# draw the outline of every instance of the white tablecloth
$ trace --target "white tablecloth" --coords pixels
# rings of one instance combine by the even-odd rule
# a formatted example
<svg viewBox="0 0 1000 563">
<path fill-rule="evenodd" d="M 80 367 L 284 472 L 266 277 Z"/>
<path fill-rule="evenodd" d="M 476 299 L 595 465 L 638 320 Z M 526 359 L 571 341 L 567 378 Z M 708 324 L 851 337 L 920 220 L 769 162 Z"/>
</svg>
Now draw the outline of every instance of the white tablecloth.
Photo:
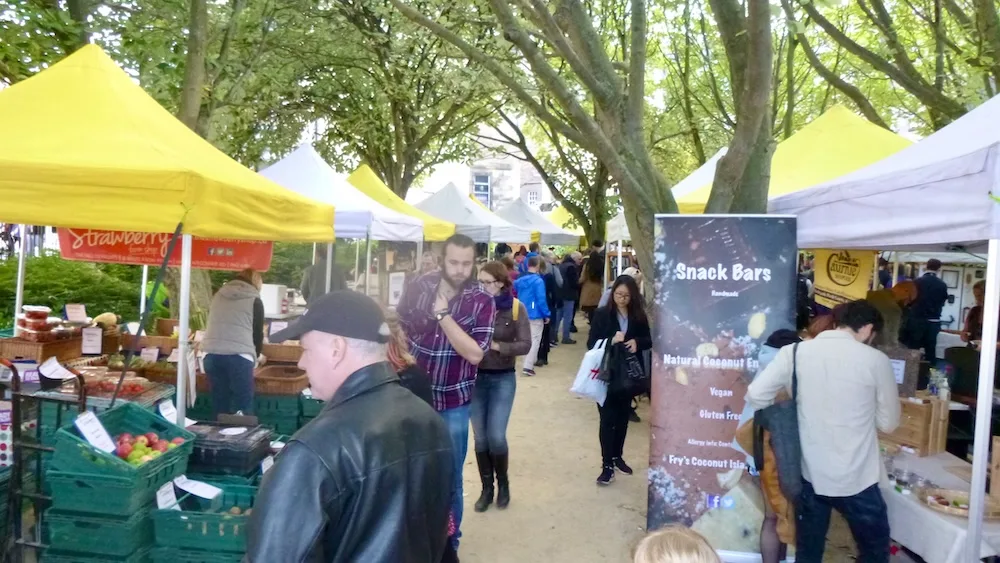
<svg viewBox="0 0 1000 563">
<path fill-rule="evenodd" d="M 904 495 L 884 486 L 882 491 L 886 501 L 892 539 L 923 558 L 928 563 L 966 563 L 963 558 L 967 533 L 968 519 L 946 515 L 931 509 L 914 495 Z M 943 453 L 923 458 L 902 454 L 896 458 L 895 467 L 903 467 L 930 480 L 942 488 L 958 490 L 969 490 L 971 484 L 946 470 L 950 467 L 969 464 L 950 454 Z M 981 549 L 981 558 L 1000 554 L 1000 521 L 984 521 Z"/>
</svg>

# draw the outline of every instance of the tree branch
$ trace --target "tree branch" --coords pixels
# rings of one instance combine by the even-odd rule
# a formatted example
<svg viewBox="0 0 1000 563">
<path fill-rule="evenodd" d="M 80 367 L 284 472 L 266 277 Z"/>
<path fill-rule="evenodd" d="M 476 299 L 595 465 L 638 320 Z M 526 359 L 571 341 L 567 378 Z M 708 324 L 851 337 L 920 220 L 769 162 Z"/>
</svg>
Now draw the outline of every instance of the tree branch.
<svg viewBox="0 0 1000 563">
<path fill-rule="evenodd" d="M 633 135 L 640 131 L 642 127 L 645 99 L 644 89 L 645 85 L 646 46 L 647 31 L 646 0 L 631 0 L 631 18 L 630 31 L 631 35 L 629 65 L 628 93 L 625 117 L 626 126 Z"/>
</svg>

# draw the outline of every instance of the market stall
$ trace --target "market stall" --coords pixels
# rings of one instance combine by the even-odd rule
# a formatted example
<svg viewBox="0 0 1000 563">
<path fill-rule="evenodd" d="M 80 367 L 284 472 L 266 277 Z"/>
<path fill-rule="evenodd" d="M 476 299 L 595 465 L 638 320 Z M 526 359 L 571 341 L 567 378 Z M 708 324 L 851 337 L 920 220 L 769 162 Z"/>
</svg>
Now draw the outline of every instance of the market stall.
<svg viewBox="0 0 1000 563">
<path fill-rule="evenodd" d="M 579 236 L 553 224 L 540 213 L 532 208 L 519 197 L 495 213 L 499 217 L 516 226 L 539 233 L 539 243 L 545 245 L 556 245 L 579 246 L 580 242 Z"/>
<path fill-rule="evenodd" d="M 347 177 L 348 182 L 360 191 L 375 201 L 390 209 L 422 221 L 424 228 L 424 241 L 442 242 L 455 233 L 455 224 L 442 220 L 427 213 L 409 204 L 385 185 L 368 165 L 362 165 Z"/>
<path fill-rule="evenodd" d="M 859 116 L 839 104 L 830 109 L 777 145 L 771 164 L 771 176 L 768 193 L 771 199 L 831 180 L 880 160 L 912 144 L 909 140 L 874 124 Z M 708 181 L 696 190 L 678 198 L 680 213 L 702 213 L 710 195 L 714 169 L 713 165 Z"/>
<path fill-rule="evenodd" d="M 366 272 L 371 269 L 371 241 L 404 241 L 417 243 L 419 256 L 424 236 L 424 226 L 423 221 L 385 207 L 353 186 L 342 176 L 336 173 L 309 144 L 303 144 L 286 157 L 260 171 L 261 175 L 289 189 L 316 201 L 335 206 L 336 212 L 337 238 L 366 240 Z M 327 260 L 327 292 L 331 286 L 332 260 Z M 332 256 L 333 243 L 328 243 L 327 256 Z M 370 276 L 365 276 L 367 294 Z"/>
<path fill-rule="evenodd" d="M 456 232 L 467 235 L 476 242 L 484 243 L 493 242 L 526 242 L 532 239 L 532 230 L 516 226 L 498 216 L 471 199 L 457 187 L 453 183 L 449 183 L 442 189 L 416 205 L 417 208 L 431 215 L 455 224 Z"/>
<path fill-rule="evenodd" d="M 1000 97 L 993 98 L 954 122 L 917 143 L 867 167 L 827 183 L 770 200 L 768 212 L 798 215 L 798 246 L 805 248 L 850 248 L 932 252 L 951 250 L 976 251 L 987 248 L 986 296 L 984 308 L 983 341 L 991 351 L 997 339 L 998 313 L 1000 309 L 1000 210 L 996 196 L 1000 188 Z M 982 523 L 988 504 L 986 481 L 989 458 L 996 357 L 992 352 L 980 356 L 975 415 L 975 441 L 968 490 L 969 519 L 957 523 L 968 530 L 966 536 L 953 540 L 966 542 L 960 561 L 977 561 L 983 553 L 998 553 Z M 940 535 L 956 517 L 931 512 L 930 506 L 920 506 L 925 518 L 917 534 L 927 538 Z M 949 560 L 931 558 L 929 563 Z M 902 533 L 894 527 L 893 534 Z"/>
</svg>

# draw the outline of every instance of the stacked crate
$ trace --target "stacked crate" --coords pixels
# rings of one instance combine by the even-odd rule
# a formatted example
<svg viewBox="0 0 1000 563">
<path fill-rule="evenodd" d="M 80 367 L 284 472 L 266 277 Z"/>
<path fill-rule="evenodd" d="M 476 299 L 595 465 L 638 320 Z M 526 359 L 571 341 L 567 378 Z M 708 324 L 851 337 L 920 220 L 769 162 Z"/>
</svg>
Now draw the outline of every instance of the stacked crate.
<svg viewBox="0 0 1000 563">
<path fill-rule="evenodd" d="M 308 388 L 308 378 L 304 372 L 292 364 L 275 364 L 259 368 L 255 374 L 255 414 L 261 424 L 270 427 L 277 433 L 291 435 L 301 426 L 302 407 L 300 399 L 302 391 Z"/>
<path fill-rule="evenodd" d="M 153 541 L 153 526 L 151 515 L 157 490 L 164 484 L 185 473 L 194 442 L 194 435 L 137 405 L 126 403 L 97 416 L 112 438 L 123 433 L 137 435 L 154 432 L 162 439 L 184 438 L 184 443 L 138 466 L 134 466 L 112 453 L 106 453 L 92 446 L 82 438 L 71 422 L 56 432 L 52 467 L 45 475 L 51 489 L 52 504 L 43 517 L 44 531 L 49 548 L 43 558 L 44 563 L 137 562 L 147 560 Z"/>
<path fill-rule="evenodd" d="M 183 496 L 178 502 L 180 510 L 172 509 L 156 510 L 153 514 L 155 545 L 152 551 L 152 563 L 239 563 L 243 558 L 246 548 L 246 537 L 250 514 L 257 491 L 257 487 L 224 483 L 211 483 L 222 489 L 222 495 L 210 500 L 190 495 Z"/>
</svg>

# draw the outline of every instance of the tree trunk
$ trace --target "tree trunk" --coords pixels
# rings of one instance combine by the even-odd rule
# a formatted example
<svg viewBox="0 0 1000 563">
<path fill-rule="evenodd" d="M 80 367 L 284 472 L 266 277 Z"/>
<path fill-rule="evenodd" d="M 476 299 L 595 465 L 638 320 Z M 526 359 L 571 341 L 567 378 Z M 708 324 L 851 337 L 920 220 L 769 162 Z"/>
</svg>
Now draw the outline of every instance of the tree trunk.
<svg viewBox="0 0 1000 563">
<path fill-rule="evenodd" d="M 203 135 L 205 131 L 199 131 L 199 122 L 206 76 L 205 69 L 206 61 L 208 16 L 207 11 L 207 0 L 191 0 L 188 29 L 189 31 L 185 69 L 178 119 L 198 134 Z M 191 311 L 192 317 L 207 313 L 212 296 L 211 281 L 207 270 L 191 269 Z M 172 318 L 178 318 L 180 301 L 180 271 L 176 268 L 169 268 L 165 277 L 165 283 L 170 293 L 171 313 Z"/>
<path fill-rule="evenodd" d="M 89 34 L 88 27 L 89 11 L 86 4 L 86 0 L 68 0 L 67 5 L 68 10 L 73 21 L 78 24 L 77 38 L 77 43 L 70 48 L 68 52 L 73 52 L 89 43 Z"/>
</svg>

